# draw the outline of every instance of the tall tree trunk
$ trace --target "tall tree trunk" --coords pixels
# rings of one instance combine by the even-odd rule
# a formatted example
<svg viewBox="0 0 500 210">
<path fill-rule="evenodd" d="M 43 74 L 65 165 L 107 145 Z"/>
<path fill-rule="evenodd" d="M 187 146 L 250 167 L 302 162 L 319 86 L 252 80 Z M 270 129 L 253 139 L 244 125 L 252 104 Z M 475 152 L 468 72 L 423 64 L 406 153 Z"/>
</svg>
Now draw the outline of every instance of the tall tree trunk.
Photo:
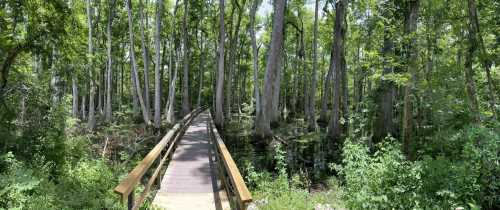
<svg viewBox="0 0 500 210">
<path fill-rule="evenodd" d="M 72 102 L 73 100 L 72 107 L 72 115 L 75 119 L 78 115 L 78 90 L 77 77 L 76 75 L 72 75 Z"/>
<path fill-rule="evenodd" d="M 276 78 L 273 82 L 273 92 L 271 101 L 272 105 L 272 109 L 271 113 L 273 114 L 269 117 L 271 117 L 270 122 L 275 125 L 278 124 L 278 123 L 280 116 L 279 104 L 280 100 L 280 89 L 282 73 L 283 72 L 278 69 L 276 74 Z M 276 62 L 280 62 L 277 64 L 277 68 L 281 68 L 281 63 L 283 58 L 281 58 Z"/>
<path fill-rule="evenodd" d="M 331 143 L 337 143 L 340 139 L 341 135 L 340 110 L 341 97 L 342 89 L 341 91 L 342 85 L 341 86 L 342 78 L 342 71 L 344 51 L 345 20 L 345 13 L 347 5 L 347 0 L 340 0 L 335 3 L 336 15 L 334 29 L 333 52 L 333 58 L 331 61 L 330 65 L 333 65 L 333 78 L 334 82 L 333 97 L 333 104 L 331 118 L 328 128 L 328 135 L 331 139 Z"/>
<path fill-rule="evenodd" d="M 497 102 L 497 94 L 491 74 L 491 63 L 490 57 L 487 53 L 482 36 L 480 32 L 479 22 L 477 13 L 477 9 L 476 5 L 475 0 L 468 0 L 469 29 L 469 41 L 471 45 L 474 45 L 474 47 L 471 46 L 472 53 L 471 51 L 472 57 L 477 48 L 479 45 L 479 58 L 486 73 L 488 88 L 489 101 L 488 101 L 493 114 L 494 118 L 498 117 L 496 106 Z"/>
<path fill-rule="evenodd" d="M 112 100 L 111 102 L 112 95 L 111 97 L 113 85 L 112 80 L 113 76 L 112 75 L 112 41 L 112 36 L 111 32 L 112 28 L 112 23 L 114 16 L 114 9 L 116 1 L 117 0 L 110 0 L 109 5 L 109 13 L 106 32 L 107 40 L 107 51 L 108 61 L 107 65 L 106 84 L 107 89 L 106 90 L 105 116 L 105 120 L 110 123 L 112 119 Z"/>
<path fill-rule="evenodd" d="M 51 61 L 52 59 L 51 66 L 51 71 L 52 75 L 51 78 L 52 98 L 52 105 L 55 107 L 59 105 L 63 94 L 62 89 L 62 85 L 61 76 L 58 69 L 59 67 L 58 62 L 59 64 L 58 58 L 59 60 L 59 53 L 54 46 L 52 46 L 52 50 Z"/>
<path fill-rule="evenodd" d="M 331 83 L 333 78 L 334 72 L 333 66 L 334 65 L 330 64 L 324 83 L 324 92 L 322 98 L 322 106 L 321 108 L 319 121 L 324 123 L 328 122 L 327 115 L 328 106 L 328 102 L 331 91 Z M 332 47 L 330 55 L 330 60 L 334 60 L 334 47 L 332 43 Z"/>
<path fill-rule="evenodd" d="M 279 73 L 280 69 L 279 65 L 282 58 L 283 42 L 284 9 L 286 4 L 285 0 L 274 0 L 274 5 L 273 24 L 271 42 L 268 55 L 266 66 L 266 71 L 264 81 L 264 93 L 267 97 L 262 97 L 262 106 L 261 111 L 257 117 L 256 135 L 262 137 L 270 137 L 272 133 L 270 126 L 270 122 L 271 118 L 273 109 L 272 99 L 274 90 L 273 89 L 274 85 L 273 83 L 275 79 Z"/>
<path fill-rule="evenodd" d="M 144 7 L 143 0 L 139 0 L 140 30 L 141 42 L 144 70 L 144 100 L 146 111 L 149 119 L 150 114 L 150 110 L 151 106 L 150 107 L 149 85 L 149 52 L 147 38 L 145 32 L 145 26 L 146 28 L 144 21 L 145 21 L 144 12 Z"/>
<path fill-rule="evenodd" d="M 137 66 L 135 58 L 134 43 L 133 26 L 132 13 L 132 9 L 131 0 L 127 0 L 127 4 L 128 22 L 129 28 L 130 56 L 132 72 L 133 86 L 140 104 L 141 110 L 143 117 L 144 122 L 149 125 L 151 123 L 148 110 L 142 96 L 142 91 L 140 85 L 140 83 L 137 71 Z"/>
<path fill-rule="evenodd" d="M 232 98 L 233 86 L 234 75 L 236 63 L 236 53 L 239 42 L 239 34 L 240 26 L 242 18 L 243 10 L 239 4 L 238 0 L 234 0 L 234 4 L 238 9 L 238 13 L 235 28 L 234 26 L 234 31 L 231 36 L 229 53 L 229 57 L 228 64 L 229 64 L 226 93 L 227 94 L 226 99 L 226 110 L 225 115 L 226 113 L 226 119 L 229 121 L 231 117 Z M 231 27 L 231 31 L 233 30 Z"/>
<path fill-rule="evenodd" d="M 249 28 L 250 32 L 252 46 L 253 64 L 253 70 L 254 92 L 255 102 L 256 116 L 258 116 L 261 110 L 260 88 L 260 84 L 258 78 L 258 72 L 259 66 L 258 59 L 259 61 L 257 42 L 256 44 L 255 23 L 255 17 L 260 1 L 258 0 L 254 0 L 252 6 L 250 14 L 250 24 Z"/>
<path fill-rule="evenodd" d="M 90 83 L 89 107 L 88 120 L 87 125 L 88 129 L 93 130 L 94 130 L 96 125 L 95 112 L 95 107 L 94 103 L 95 99 L 95 82 L 93 76 L 93 30 L 92 19 L 91 4 L 91 0 L 87 0 L 87 5 L 86 3 L 87 11 L 87 18 L 89 30 L 88 31 L 88 67 Z"/>
<path fill-rule="evenodd" d="M 405 88 L 404 102 L 403 125 L 403 151 L 409 159 L 413 159 L 414 155 L 412 146 L 413 148 L 414 143 L 412 139 L 413 131 L 413 91 L 416 81 L 418 49 L 417 50 L 416 36 L 417 22 L 419 6 L 419 0 L 413 0 L 408 2 L 409 4 L 409 10 L 406 18 L 406 22 L 405 33 L 409 40 L 407 46 L 407 71 L 411 76 L 409 83 Z"/>
<path fill-rule="evenodd" d="M 341 58 L 341 70 L 342 90 L 342 94 L 341 98 L 342 106 L 342 112 L 344 121 L 343 126 L 344 131 L 344 135 L 348 136 L 348 132 L 349 112 L 349 97 L 348 82 L 348 78 L 346 65 L 345 54 L 345 50 L 340 53 L 342 53 Z M 347 22 L 345 22 L 343 27 L 347 28 Z M 344 32 L 344 34 L 346 30 L 345 28 Z"/>
<path fill-rule="evenodd" d="M 197 108 L 201 108 L 202 93 L 203 87 L 204 65 L 205 65 L 204 61 L 205 57 L 204 48 L 204 40 L 203 31 L 204 30 L 200 29 L 200 38 L 199 42 L 200 54 L 199 73 L 199 85 L 197 101 Z M 204 10 L 205 2 L 206 1 L 202 0 L 201 15 L 200 24 L 202 28 L 203 26 Z"/>
<path fill-rule="evenodd" d="M 104 82 L 104 75 L 107 71 L 107 64 L 103 67 L 105 68 L 99 68 L 99 73 L 97 79 L 99 82 L 99 84 L 97 86 L 97 94 L 98 94 L 97 98 L 98 102 L 97 106 L 97 110 L 99 113 L 99 114 L 103 115 L 103 107 L 104 91 L 105 87 Z M 98 36 L 97 38 L 99 39 L 100 37 Z"/>
<path fill-rule="evenodd" d="M 394 130 L 393 115 L 393 100 L 396 86 L 392 80 L 381 80 L 381 81 L 377 91 L 377 111 L 376 118 L 374 122 L 374 130 L 373 143 L 377 143 L 383 140 L 388 134 L 393 134 Z M 394 57 L 394 46 L 392 36 L 393 35 L 390 30 L 388 25 L 384 30 L 384 37 L 382 53 L 383 59 L 383 71 L 382 75 L 387 75 L 393 73 L 393 65 L 391 61 L 392 57 Z M 385 14 L 385 18 L 389 19 L 393 17 Z"/>
<path fill-rule="evenodd" d="M 215 105 L 216 103 L 215 123 L 217 126 L 222 127 L 224 122 L 223 110 L 224 94 L 223 90 L 224 82 L 224 43 L 225 39 L 224 18 L 224 10 L 225 6 L 224 4 L 224 0 L 219 0 L 219 10 L 220 8 L 219 14 L 220 18 L 219 23 L 219 33 L 218 66 L 218 70 L 216 84 L 216 92 Z"/>
<path fill-rule="evenodd" d="M 81 118 L 82 120 L 86 120 L 87 119 L 86 104 L 87 102 L 86 101 L 87 95 L 86 97 L 85 93 L 82 94 L 81 107 Z"/>
<path fill-rule="evenodd" d="M 313 52 L 313 69 L 311 83 L 309 105 L 308 130 L 311 131 L 315 131 L 317 126 L 315 114 L 315 106 L 316 108 L 315 102 L 317 83 L 317 68 L 318 64 L 317 57 L 317 47 L 318 25 L 318 18 L 319 0 L 315 0 L 315 14 L 313 34 L 313 44 L 312 48 Z"/>
<path fill-rule="evenodd" d="M 171 39 L 170 44 L 169 69 L 169 86 L 168 99 L 166 105 L 166 113 L 165 111 L 167 125 L 168 124 L 174 124 L 176 119 L 175 118 L 174 103 L 175 105 L 175 91 L 177 76 L 177 62 L 174 63 L 173 58 L 174 60 L 175 48 L 175 41 L 176 39 L 175 30 L 171 31 L 170 38 Z M 174 10 L 172 14 L 172 21 L 171 28 L 174 29 L 176 23 L 175 18 L 177 13 L 178 5 L 179 0 L 175 0 Z"/>
<path fill-rule="evenodd" d="M 156 0 L 156 15 L 155 44 L 155 57 L 156 55 L 155 64 L 155 87 L 154 110 L 154 124 L 157 129 L 160 127 L 161 119 L 161 78 L 160 71 L 162 66 L 162 62 L 161 58 L 162 58 L 160 50 L 161 50 L 161 42 L 160 38 L 161 32 L 161 17 L 163 4 L 163 0 Z"/>
<path fill-rule="evenodd" d="M 190 100 L 189 95 L 189 52 L 188 45 L 189 47 L 188 38 L 188 28 L 187 30 L 188 24 L 188 18 L 189 12 L 188 7 L 189 9 L 188 1 L 185 1 L 184 4 L 183 30 L 183 45 L 184 61 L 183 68 L 182 99 L 182 110 L 184 115 L 188 114 L 190 112 L 191 108 Z"/>
</svg>

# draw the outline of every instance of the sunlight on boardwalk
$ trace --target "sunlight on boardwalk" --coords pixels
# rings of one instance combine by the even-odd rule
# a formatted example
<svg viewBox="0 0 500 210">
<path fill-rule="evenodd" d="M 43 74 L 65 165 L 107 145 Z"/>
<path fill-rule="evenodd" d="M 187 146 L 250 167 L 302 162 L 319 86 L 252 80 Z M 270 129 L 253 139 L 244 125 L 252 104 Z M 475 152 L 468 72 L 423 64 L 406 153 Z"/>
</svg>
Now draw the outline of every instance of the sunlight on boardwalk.
<svg viewBox="0 0 500 210">
<path fill-rule="evenodd" d="M 229 209 L 229 205 L 227 199 L 220 186 L 220 182 L 216 176 L 216 163 L 214 163 L 213 149 L 207 131 L 207 119 L 210 117 L 206 111 L 197 116 L 178 143 L 176 150 L 162 180 L 160 189 L 154 199 L 153 204 L 157 207 L 170 210 L 180 209 L 185 210 L 196 210 Z"/>
</svg>

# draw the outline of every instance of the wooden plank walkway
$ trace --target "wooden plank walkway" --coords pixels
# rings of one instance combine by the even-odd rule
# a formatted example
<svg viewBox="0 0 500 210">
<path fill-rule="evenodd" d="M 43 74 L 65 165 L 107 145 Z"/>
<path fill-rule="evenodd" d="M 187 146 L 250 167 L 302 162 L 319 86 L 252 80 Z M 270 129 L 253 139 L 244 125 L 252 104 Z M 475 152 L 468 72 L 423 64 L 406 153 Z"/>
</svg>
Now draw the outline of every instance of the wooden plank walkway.
<svg viewBox="0 0 500 210">
<path fill-rule="evenodd" d="M 197 116 L 179 141 L 168 167 L 162 180 L 160 188 L 153 201 L 153 205 L 158 208 L 170 210 L 223 210 L 230 209 L 228 200 L 217 176 L 217 168 L 214 155 L 213 146 L 210 140 L 207 121 L 210 117 L 207 110 Z"/>
</svg>

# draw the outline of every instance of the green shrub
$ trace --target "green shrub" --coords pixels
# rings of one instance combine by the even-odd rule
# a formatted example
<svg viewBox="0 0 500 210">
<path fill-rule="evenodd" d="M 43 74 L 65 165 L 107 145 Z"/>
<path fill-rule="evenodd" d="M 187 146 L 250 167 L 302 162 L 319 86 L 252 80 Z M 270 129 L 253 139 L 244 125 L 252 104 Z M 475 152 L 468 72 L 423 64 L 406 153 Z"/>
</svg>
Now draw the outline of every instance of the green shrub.
<svg viewBox="0 0 500 210">
<path fill-rule="evenodd" d="M 453 146 L 455 153 L 441 152 L 436 155 L 425 154 L 418 161 L 407 161 L 401 151 L 401 145 L 392 138 L 388 138 L 382 143 L 377 145 L 378 149 L 374 154 L 370 153 L 368 147 L 362 144 L 347 140 L 343 149 L 343 165 L 338 168 L 345 180 L 345 193 L 344 198 L 349 208 L 354 209 L 448 209 L 460 206 L 474 208 L 479 204 L 486 209 L 499 209 L 499 191 L 500 185 L 497 179 L 500 173 L 499 160 L 499 151 L 500 139 L 498 134 L 489 129 L 478 127 L 472 127 L 460 131 L 451 141 L 464 143 L 460 146 Z"/>
</svg>

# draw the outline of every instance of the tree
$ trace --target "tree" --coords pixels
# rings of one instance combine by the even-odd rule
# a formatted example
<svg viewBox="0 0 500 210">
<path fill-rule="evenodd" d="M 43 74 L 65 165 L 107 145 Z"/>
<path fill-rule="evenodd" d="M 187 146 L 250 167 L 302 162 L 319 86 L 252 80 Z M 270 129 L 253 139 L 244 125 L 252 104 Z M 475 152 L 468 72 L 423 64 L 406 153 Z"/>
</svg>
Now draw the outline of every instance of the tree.
<svg viewBox="0 0 500 210">
<path fill-rule="evenodd" d="M 171 32 L 170 39 L 170 47 L 169 66 L 169 70 L 170 74 L 169 79 L 169 85 L 168 100 L 166 106 L 166 113 L 165 111 L 166 118 L 166 122 L 169 124 L 173 124 L 175 121 L 175 114 L 174 110 L 175 98 L 175 90 L 177 78 L 177 61 L 173 61 L 176 53 L 174 48 L 176 48 L 176 45 L 174 43 L 176 39 L 175 30 L 175 17 L 177 13 L 178 5 L 178 0 L 175 1 L 174 10 L 172 16 Z"/>
<path fill-rule="evenodd" d="M 469 32 L 468 34 L 469 46 L 468 53 L 466 59 L 466 68 L 467 90 L 469 98 L 471 105 L 471 109 L 474 113 L 473 114 L 476 121 L 479 121 L 477 99 L 475 91 L 475 85 L 473 79 L 474 72 L 472 68 L 472 60 L 476 52 L 479 46 L 479 55 L 478 57 L 481 62 L 486 74 L 488 88 L 489 94 L 489 105 L 495 119 L 497 116 L 496 103 L 497 105 L 497 96 L 493 80 L 491 74 L 491 67 L 492 63 L 489 56 L 486 51 L 483 39 L 480 32 L 479 23 L 476 5 L 475 0 L 468 0 L 468 15 L 469 21 L 468 28 Z"/>
<path fill-rule="evenodd" d="M 336 16 L 334 28 L 333 53 L 333 58 L 330 63 L 331 67 L 329 67 L 333 69 L 333 81 L 334 85 L 333 90 L 333 104 L 331 117 L 328 128 L 328 135 L 331 139 L 331 143 L 336 143 L 340 140 L 341 134 L 340 110 L 341 96 L 342 91 L 341 88 L 342 76 L 343 68 L 345 68 L 345 65 L 343 65 L 344 59 L 344 52 L 345 26 L 345 13 L 347 5 L 347 0 L 340 0 L 335 3 Z"/>
<path fill-rule="evenodd" d="M 147 34 L 145 34 L 145 27 L 146 27 L 144 22 L 146 18 L 146 22 L 148 17 L 144 17 L 144 7 L 143 0 L 139 0 L 139 8 L 140 22 L 139 20 L 140 26 L 140 33 L 141 41 L 142 53 L 144 69 L 144 96 L 145 110 L 144 110 L 147 114 L 149 119 L 150 117 L 150 107 L 149 88 L 149 54 L 148 43 L 146 42 L 147 36 Z"/>
<path fill-rule="evenodd" d="M 413 0 L 408 2 L 409 8 L 406 18 L 405 33 L 408 37 L 407 46 L 407 71 L 410 75 L 410 79 L 409 84 L 406 85 L 405 90 L 404 97 L 403 130 L 403 151 L 411 160 L 413 157 L 413 151 L 411 147 L 412 143 L 413 117 L 413 105 L 412 101 L 414 85 L 415 85 L 417 67 L 418 50 L 416 42 L 416 38 L 417 22 L 419 6 L 419 0 Z"/>
<path fill-rule="evenodd" d="M 200 56 L 199 69 L 199 87 L 197 101 L 197 108 L 201 107 L 202 96 L 203 84 L 204 70 L 205 66 L 205 62 L 204 41 L 204 35 L 206 35 L 203 30 L 204 29 L 200 29 L 199 36 L 200 34 L 199 41 Z M 201 28 L 202 27 L 203 28 L 204 24 L 203 21 L 205 17 L 204 13 L 205 1 L 206 0 L 202 0 L 201 9 L 201 17 L 199 23 Z"/>
<path fill-rule="evenodd" d="M 154 110 L 154 124 L 157 129 L 160 127 L 161 119 L 161 98 L 160 100 L 161 94 L 161 75 L 160 71 L 162 66 L 162 57 L 160 53 L 161 45 L 160 37 L 161 33 L 161 17 L 163 6 L 163 0 L 156 0 L 156 18 L 155 41 L 155 87 Z"/>
<path fill-rule="evenodd" d="M 182 111 L 184 115 L 188 114 L 190 112 L 191 108 L 190 100 L 189 95 L 189 53 L 188 32 L 188 28 L 187 30 L 188 24 L 188 18 L 189 12 L 188 8 L 189 8 L 187 0 L 185 0 L 184 3 L 184 11 L 183 26 L 182 24 L 183 30 L 183 51 L 184 55 L 183 58 L 184 61 L 183 66 L 184 72 L 183 70 L 182 95 Z"/>
<path fill-rule="evenodd" d="M 132 76 L 131 77 L 133 81 L 134 94 L 136 94 L 139 101 L 144 122 L 149 125 L 151 122 L 150 123 L 149 113 L 142 96 L 142 92 L 137 71 L 137 66 L 135 58 L 134 45 L 133 23 L 132 14 L 132 9 L 131 0 L 127 0 L 127 12 L 128 16 L 129 34 L 130 59 L 132 72 Z"/>
<path fill-rule="evenodd" d="M 218 68 L 216 84 L 216 95 L 215 102 L 216 106 L 215 115 L 215 124 L 220 127 L 222 127 L 224 122 L 223 110 L 224 94 L 223 96 L 224 70 L 224 43 L 225 39 L 224 18 L 224 0 L 219 0 L 219 35 L 218 58 Z"/>
<path fill-rule="evenodd" d="M 225 112 L 227 121 L 231 119 L 231 114 L 232 98 L 234 74 L 236 63 L 236 56 L 237 48 L 239 44 L 239 34 L 243 11 L 243 7 L 246 5 L 244 0 L 242 7 L 237 0 L 233 0 L 234 5 L 231 14 L 235 14 L 234 13 L 235 6 L 238 10 L 236 23 L 234 27 L 234 32 L 233 30 L 233 26 L 231 26 L 230 31 L 229 55 L 228 62 L 229 66 L 227 82 L 226 95 L 226 112 Z M 232 17 L 234 15 L 231 15 L 231 22 L 234 23 Z"/>
<path fill-rule="evenodd" d="M 113 78 L 112 73 L 113 60 L 112 59 L 112 23 L 114 16 L 115 6 L 116 0 L 109 0 L 109 5 L 108 3 L 109 9 L 108 20 L 106 29 L 107 43 L 107 54 L 108 60 L 107 64 L 106 83 L 107 90 L 106 91 L 105 114 L 105 119 L 107 122 L 111 122 L 112 118 L 112 102 L 111 98 L 113 86 L 112 79 Z"/>
<path fill-rule="evenodd" d="M 253 67 L 253 80 L 255 102 L 256 116 L 258 116 L 261 110 L 260 88 L 260 84 L 258 78 L 259 63 L 258 60 L 259 58 L 258 53 L 258 49 L 256 41 L 255 26 L 255 17 L 260 1 L 258 0 L 254 0 L 252 6 L 250 13 L 250 23 L 249 30 L 251 38 L 252 48 L 252 53 L 253 57 L 252 61 Z"/>
<path fill-rule="evenodd" d="M 262 103 L 261 112 L 256 117 L 256 135 L 263 138 L 272 136 L 272 132 L 270 126 L 271 118 L 274 114 L 272 112 L 273 108 L 274 86 L 275 88 L 274 82 L 279 73 L 282 56 L 283 38 L 284 13 L 285 5 L 286 4 L 285 0 L 276 0 L 274 3 L 273 26 L 272 29 L 271 42 L 267 59 L 265 75 L 264 80 L 264 92 L 263 94 L 267 96 L 262 98 Z"/>
<path fill-rule="evenodd" d="M 317 50 L 318 28 L 318 16 L 319 0 L 315 0 L 315 9 L 313 35 L 313 44 L 312 48 L 313 52 L 313 71 L 312 75 L 311 84 L 309 99 L 309 109 L 308 124 L 308 128 L 311 132 L 312 131 L 316 130 L 317 125 L 316 121 L 315 112 L 315 100 L 317 84 L 317 74 L 318 62 Z"/>
<path fill-rule="evenodd" d="M 89 105 L 88 120 L 87 127 L 91 130 L 95 129 L 96 124 L 95 113 L 95 103 L 94 105 L 95 97 L 95 82 L 93 76 L 93 51 L 94 53 L 93 44 L 93 32 L 92 15 L 91 0 L 87 0 L 87 12 L 88 34 L 88 67 L 90 84 Z"/>
<path fill-rule="evenodd" d="M 394 132 L 393 113 L 393 102 L 395 90 L 395 85 L 393 81 L 382 79 L 379 86 L 377 90 L 377 107 L 376 118 L 374 122 L 374 143 L 378 143 L 388 135 Z M 383 57 L 383 76 L 393 73 L 394 44 L 392 39 L 392 35 L 389 23 L 386 23 L 384 27 L 384 33 L 382 53 Z M 389 21 L 392 17 L 392 15 L 385 14 L 385 18 Z M 384 11 L 389 12 L 390 12 L 388 9 Z"/>
</svg>

